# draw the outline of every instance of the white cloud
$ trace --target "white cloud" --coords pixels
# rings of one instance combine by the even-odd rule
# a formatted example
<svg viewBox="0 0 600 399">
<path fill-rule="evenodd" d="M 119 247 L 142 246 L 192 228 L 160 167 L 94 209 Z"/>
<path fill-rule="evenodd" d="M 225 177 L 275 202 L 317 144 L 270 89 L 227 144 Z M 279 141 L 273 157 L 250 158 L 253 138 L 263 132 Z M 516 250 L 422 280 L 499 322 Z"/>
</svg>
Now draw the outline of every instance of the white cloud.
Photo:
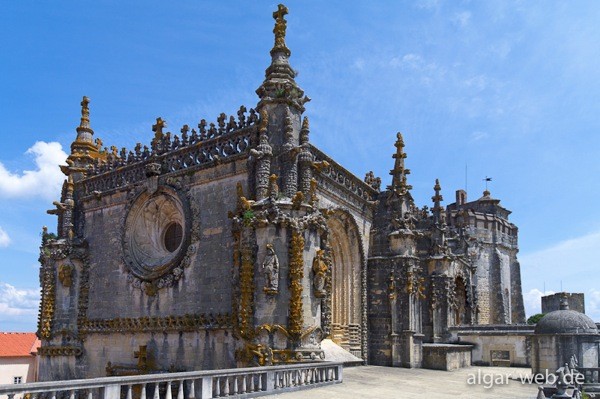
<svg viewBox="0 0 600 399">
<path fill-rule="evenodd" d="M 600 321 L 600 292 L 597 288 L 600 284 L 597 272 L 597 251 L 600 246 L 600 230 L 580 237 L 562 241 L 552 246 L 542 250 L 520 256 L 522 279 L 526 290 L 531 289 L 524 296 L 524 301 L 528 296 L 531 301 L 530 309 L 533 309 L 534 297 L 539 289 L 532 289 L 532 287 L 539 287 L 544 284 L 556 291 L 562 290 L 568 292 L 580 292 L 585 294 L 586 306 L 586 314 L 596 321 Z"/>
<path fill-rule="evenodd" d="M 562 241 L 552 246 L 545 249 L 521 256 L 521 263 L 525 264 L 530 268 L 534 268 L 540 271 L 546 271 L 546 273 L 551 275 L 557 272 L 562 272 L 563 275 L 574 272 L 579 273 L 589 270 L 595 270 L 594 261 L 598 248 L 600 248 L 600 230 L 583 236 Z"/>
<path fill-rule="evenodd" d="M 595 321 L 600 321 L 600 317 L 598 317 L 600 314 L 600 290 L 593 288 L 588 290 L 585 294 L 585 298 L 587 303 L 586 306 L 586 314 L 590 315 Z"/>
<path fill-rule="evenodd" d="M 535 288 L 523 293 L 523 299 L 526 313 L 527 317 L 529 317 L 535 314 L 541 313 L 541 300 L 542 296 L 553 295 L 556 292 L 550 291 L 546 291 L 545 293 L 538 289 Z"/>
<path fill-rule="evenodd" d="M 11 198 L 30 197 L 41 197 L 45 199 L 56 199 L 60 194 L 62 183 L 65 177 L 60 170 L 58 164 L 64 164 L 67 155 L 62 149 L 61 145 L 56 142 L 47 143 L 42 141 L 38 141 L 32 147 L 27 150 L 26 154 L 30 154 L 34 156 L 34 161 L 36 165 L 36 170 L 26 170 L 21 173 L 13 173 L 7 170 L 5 166 L 0 162 L 0 197 Z"/>
<path fill-rule="evenodd" d="M 467 79 L 463 82 L 466 87 L 475 89 L 477 91 L 481 91 L 485 89 L 488 85 L 488 78 L 483 74 L 481 74 Z"/>
<path fill-rule="evenodd" d="M 352 64 L 352 68 L 354 68 L 358 70 L 363 70 L 365 66 L 365 60 L 362 58 L 357 58 Z"/>
<path fill-rule="evenodd" d="M 26 316 L 33 316 L 37 315 L 39 303 L 39 290 L 35 289 L 20 289 L 6 283 L 0 282 L 0 320 L 17 320 L 17 316 L 21 317 Z"/>
<path fill-rule="evenodd" d="M 490 137 L 489 133 L 481 131 L 473 131 L 471 135 L 471 141 L 478 141 L 486 139 Z"/>
<path fill-rule="evenodd" d="M 435 10 L 439 9 L 440 5 L 440 1 L 438 0 L 420 0 L 415 3 L 415 7 L 422 9 L 431 10 Z"/>
<path fill-rule="evenodd" d="M 0 226 L 0 247 L 7 247 L 11 242 L 11 240 L 8 234 Z"/>
<path fill-rule="evenodd" d="M 471 13 L 468 11 L 463 11 L 461 12 L 455 13 L 452 19 L 452 22 L 457 25 L 461 27 L 465 27 L 469 22 L 471 17 Z"/>
</svg>

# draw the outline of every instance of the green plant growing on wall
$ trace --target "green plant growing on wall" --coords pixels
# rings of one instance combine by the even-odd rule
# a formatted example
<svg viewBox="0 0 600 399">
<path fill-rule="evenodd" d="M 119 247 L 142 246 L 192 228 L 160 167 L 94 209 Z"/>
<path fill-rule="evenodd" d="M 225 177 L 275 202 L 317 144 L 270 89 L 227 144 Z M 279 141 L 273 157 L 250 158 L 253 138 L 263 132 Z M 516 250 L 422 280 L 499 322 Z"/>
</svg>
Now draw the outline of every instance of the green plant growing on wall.
<svg viewBox="0 0 600 399">
<path fill-rule="evenodd" d="M 527 320 L 527 324 L 532 325 L 537 324 L 537 322 L 546 314 L 540 313 L 530 316 Z"/>
<path fill-rule="evenodd" d="M 247 210 L 243 213 L 242 218 L 243 222 L 245 226 L 249 226 L 254 218 L 255 216 L 254 212 L 251 210 Z"/>
</svg>

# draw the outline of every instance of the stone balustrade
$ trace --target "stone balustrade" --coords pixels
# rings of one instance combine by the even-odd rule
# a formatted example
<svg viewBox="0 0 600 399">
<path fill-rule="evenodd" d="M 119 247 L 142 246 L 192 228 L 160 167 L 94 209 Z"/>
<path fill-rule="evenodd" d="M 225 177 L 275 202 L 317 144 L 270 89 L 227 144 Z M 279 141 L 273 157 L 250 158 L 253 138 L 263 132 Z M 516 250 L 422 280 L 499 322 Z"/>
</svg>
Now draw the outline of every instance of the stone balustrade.
<svg viewBox="0 0 600 399">
<path fill-rule="evenodd" d="M 80 399 L 181 399 L 239 397 L 255 397 L 317 387 L 342 382 L 343 368 L 340 362 L 320 362 L 285 366 L 276 366 L 170 373 L 60 381 L 30 383 L 18 385 L 0 385 L 0 396 L 12 399 L 27 397 L 31 399 L 55 399 L 59 398 Z"/>
<path fill-rule="evenodd" d="M 333 186 L 327 185 L 327 188 L 342 192 L 342 196 L 348 201 L 347 194 L 352 194 L 361 200 L 356 204 L 360 206 L 369 201 L 373 201 L 377 197 L 378 191 L 354 175 L 316 147 L 310 144 L 310 151 L 314 156 L 316 162 L 326 161 L 329 164 L 316 176 L 317 180 L 321 180 L 325 179 L 329 182 L 335 183 Z M 325 181 L 320 181 L 321 186 Z"/>
<path fill-rule="evenodd" d="M 135 159 L 129 163 L 106 163 L 93 170 L 88 177 L 81 182 L 84 196 L 88 196 L 95 192 L 100 193 L 123 187 L 145 180 L 148 175 L 149 167 L 156 164 L 156 174 L 168 174 L 193 168 L 207 167 L 216 163 L 227 162 L 247 152 L 257 132 L 256 126 L 252 125 L 225 135 L 201 141 L 186 146 L 178 147 L 171 151 L 152 156 L 148 154 Z"/>
</svg>

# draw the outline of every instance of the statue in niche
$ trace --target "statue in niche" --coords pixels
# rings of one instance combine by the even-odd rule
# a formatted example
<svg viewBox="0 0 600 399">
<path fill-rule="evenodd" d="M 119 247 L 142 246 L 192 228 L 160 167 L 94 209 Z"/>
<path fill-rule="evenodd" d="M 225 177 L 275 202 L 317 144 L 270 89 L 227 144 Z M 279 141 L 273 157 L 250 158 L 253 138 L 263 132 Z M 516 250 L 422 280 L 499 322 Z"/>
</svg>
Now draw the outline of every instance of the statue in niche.
<svg viewBox="0 0 600 399">
<path fill-rule="evenodd" d="M 314 275 L 313 279 L 313 283 L 315 291 L 315 296 L 320 299 L 326 295 L 325 285 L 326 281 L 326 275 L 328 268 L 327 264 L 325 260 L 325 251 L 322 249 L 317 249 L 315 257 L 313 260 L 312 268 Z"/>
<path fill-rule="evenodd" d="M 61 264 L 59 267 L 58 274 L 58 278 L 62 285 L 67 288 L 71 286 L 72 284 L 72 275 L 73 269 L 71 265 L 67 264 Z"/>
<path fill-rule="evenodd" d="M 279 267 L 279 261 L 272 244 L 266 244 L 266 250 L 267 252 L 264 259 L 262 266 L 264 271 L 265 279 L 265 283 L 264 292 L 270 295 L 274 295 L 278 293 Z"/>
</svg>

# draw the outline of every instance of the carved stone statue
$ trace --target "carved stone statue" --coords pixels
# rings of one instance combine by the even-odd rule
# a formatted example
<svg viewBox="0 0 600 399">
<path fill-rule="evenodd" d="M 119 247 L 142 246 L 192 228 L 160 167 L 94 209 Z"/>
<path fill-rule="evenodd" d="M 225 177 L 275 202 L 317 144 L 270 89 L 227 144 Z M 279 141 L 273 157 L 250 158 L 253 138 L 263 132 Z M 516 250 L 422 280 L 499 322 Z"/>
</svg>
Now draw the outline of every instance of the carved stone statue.
<svg viewBox="0 0 600 399">
<path fill-rule="evenodd" d="M 266 248 L 267 250 L 262 266 L 264 271 L 265 279 L 265 284 L 264 291 L 268 294 L 273 295 L 278 293 L 279 269 L 279 261 L 272 244 L 267 244 Z"/>
<path fill-rule="evenodd" d="M 58 278 L 62 285 L 67 288 L 71 286 L 72 284 L 72 273 L 73 269 L 71 265 L 67 264 L 61 264 L 58 271 Z"/>
<path fill-rule="evenodd" d="M 325 285 L 326 279 L 326 275 L 328 268 L 327 264 L 325 260 L 324 249 L 317 249 L 315 257 L 313 260 L 312 268 L 314 275 L 313 279 L 313 283 L 315 291 L 315 296 L 318 298 L 324 297 L 326 294 Z"/>
</svg>

